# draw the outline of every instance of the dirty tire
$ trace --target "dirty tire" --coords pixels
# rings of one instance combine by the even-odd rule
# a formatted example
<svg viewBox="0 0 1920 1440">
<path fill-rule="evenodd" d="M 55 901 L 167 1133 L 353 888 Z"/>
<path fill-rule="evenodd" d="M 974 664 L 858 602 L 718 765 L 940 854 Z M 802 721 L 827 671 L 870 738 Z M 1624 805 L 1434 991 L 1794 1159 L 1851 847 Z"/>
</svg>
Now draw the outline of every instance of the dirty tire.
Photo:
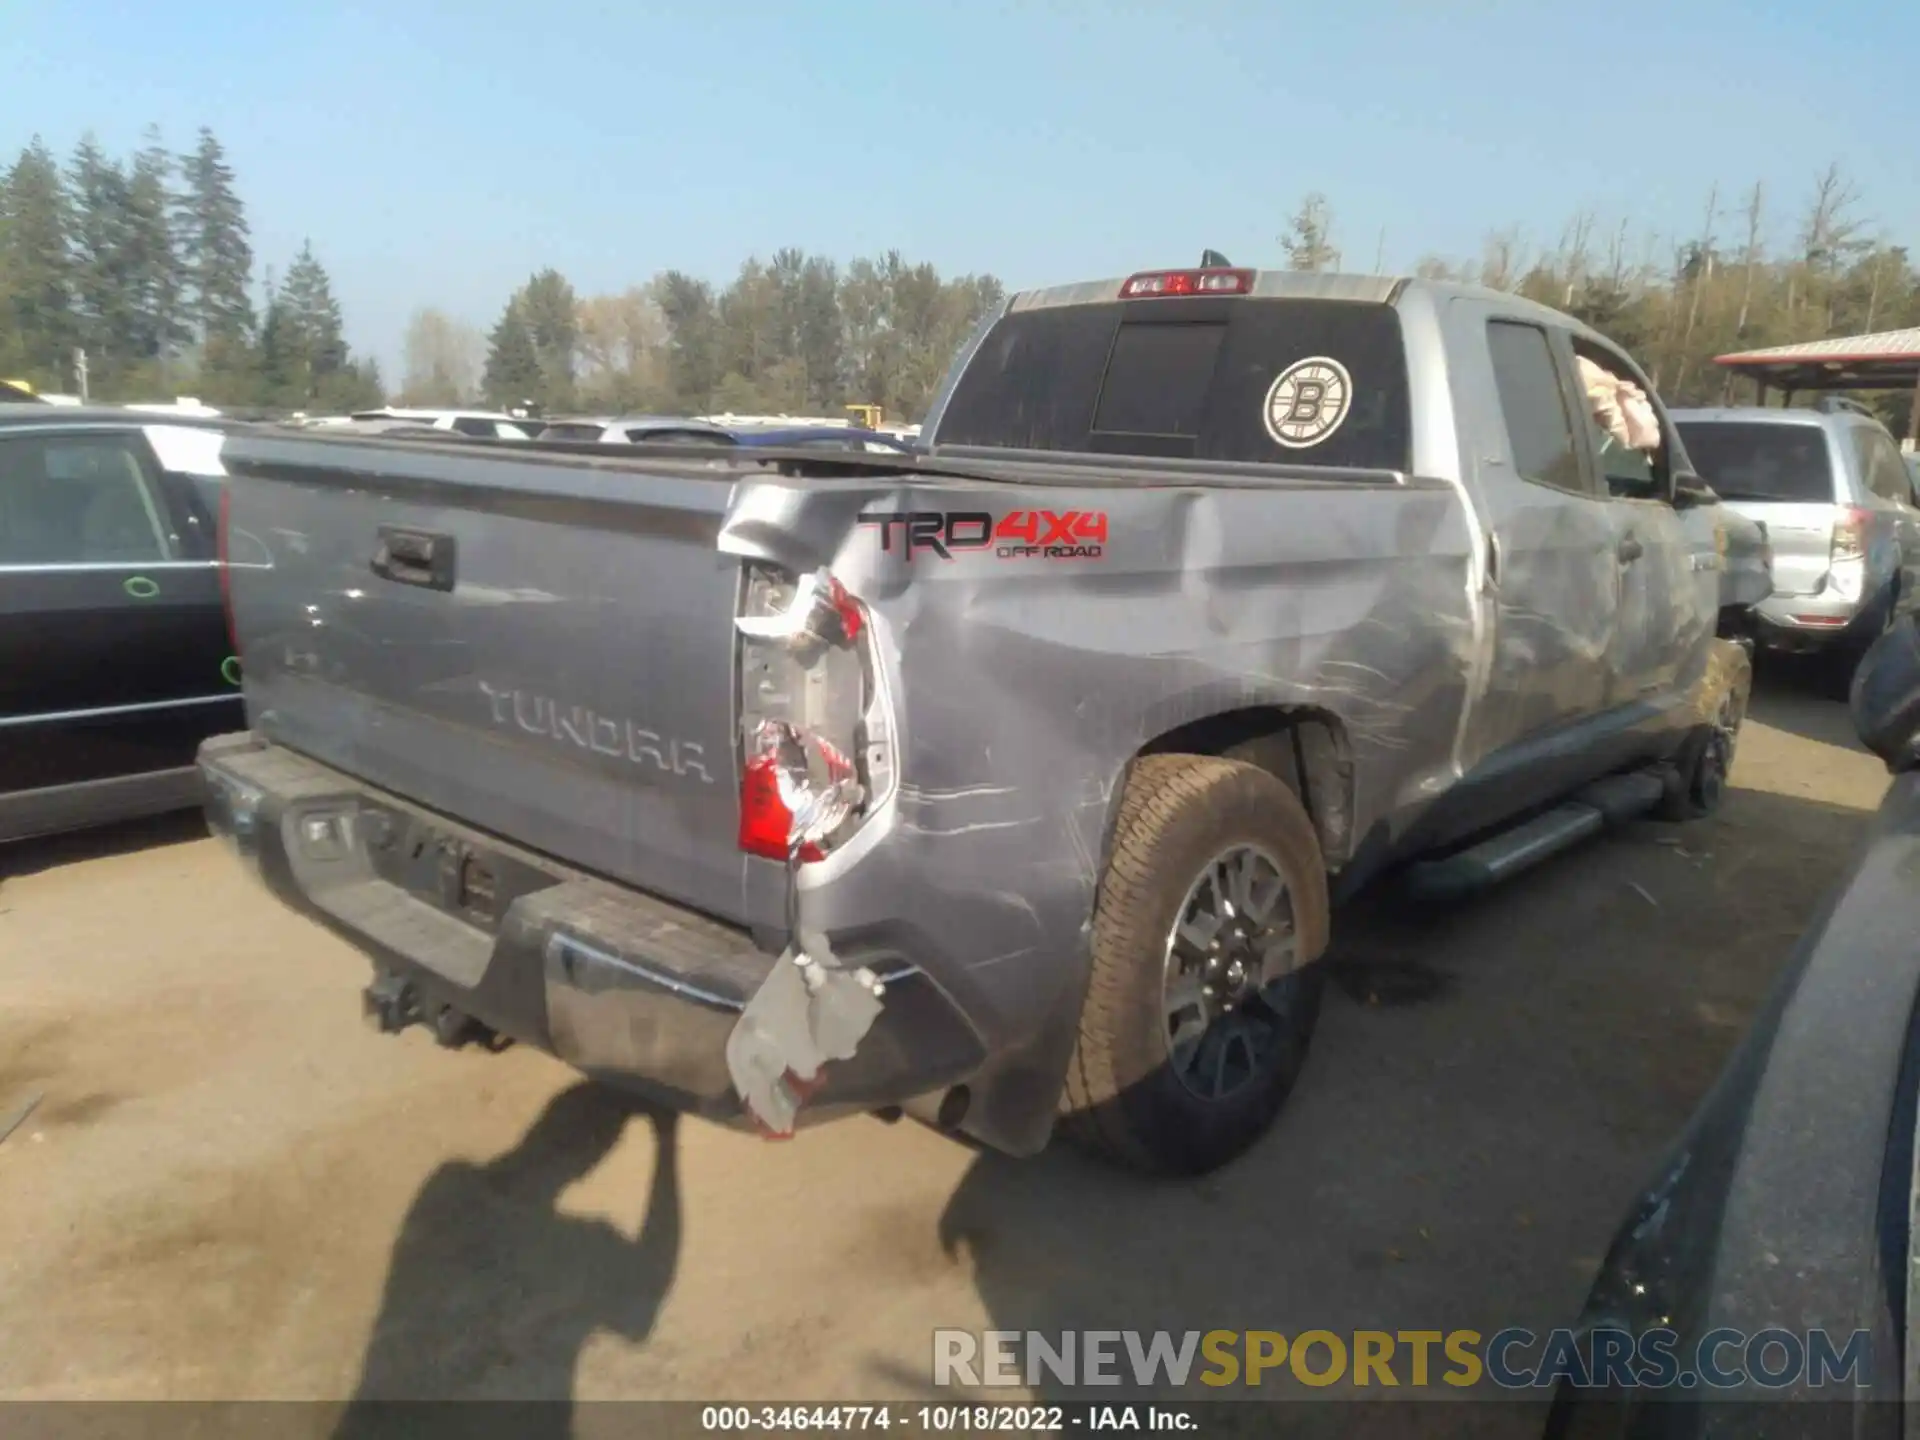
<svg viewBox="0 0 1920 1440">
<path fill-rule="evenodd" d="M 1694 729 L 1677 755 L 1674 775 L 1655 814 L 1661 819 L 1678 822 L 1702 819 L 1715 812 L 1723 798 L 1751 688 L 1751 660 L 1736 646 L 1717 647 L 1705 686 L 1706 693 L 1714 697 L 1709 722 Z"/>
<path fill-rule="evenodd" d="M 1879 622 L 1870 634 L 1837 647 L 1820 658 L 1826 662 L 1825 684 L 1829 697 L 1846 701 L 1850 699 L 1853 682 L 1873 645 L 1898 622 L 1898 590 L 1889 591 Z"/>
<path fill-rule="evenodd" d="M 1190 1090 L 1172 1067 L 1164 986 L 1168 938 L 1190 889 L 1217 856 L 1237 844 L 1257 845 L 1277 864 L 1291 901 L 1297 958 L 1316 962 L 1328 943 L 1329 909 L 1325 867 L 1311 820 L 1296 795 L 1278 778 L 1252 765 L 1206 756 L 1155 755 L 1136 762 L 1127 782 L 1095 909 L 1090 980 L 1063 1099 L 1063 1133 L 1073 1142 L 1133 1169 L 1160 1174 L 1203 1174 L 1239 1156 L 1268 1130 L 1298 1076 L 1319 1011 L 1324 972 L 1317 962 L 1296 971 L 1278 987 L 1278 1004 L 1260 1009 L 1274 1043 L 1243 1088 L 1222 1098 L 1203 1099 Z"/>
</svg>

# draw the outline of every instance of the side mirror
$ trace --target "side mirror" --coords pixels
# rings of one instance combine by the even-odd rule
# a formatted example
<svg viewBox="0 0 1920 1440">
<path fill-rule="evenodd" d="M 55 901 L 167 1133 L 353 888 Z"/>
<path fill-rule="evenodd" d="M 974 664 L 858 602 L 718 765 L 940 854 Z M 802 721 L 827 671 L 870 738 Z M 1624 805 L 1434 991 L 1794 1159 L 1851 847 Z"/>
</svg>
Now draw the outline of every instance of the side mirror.
<svg viewBox="0 0 1920 1440">
<path fill-rule="evenodd" d="M 1717 503 L 1719 496 L 1699 474 L 1689 471 L 1678 471 L 1672 477 L 1672 502 L 1676 509 L 1686 509 L 1701 505 Z"/>
<path fill-rule="evenodd" d="M 1920 675 L 1920 630 L 1911 614 L 1877 639 L 1861 659 L 1850 687 L 1850 707 L 1857 734 L 1863 745 L 1886 764 L 1891 773 L 1901 773 L 1920 765 Z"/>
</svg>

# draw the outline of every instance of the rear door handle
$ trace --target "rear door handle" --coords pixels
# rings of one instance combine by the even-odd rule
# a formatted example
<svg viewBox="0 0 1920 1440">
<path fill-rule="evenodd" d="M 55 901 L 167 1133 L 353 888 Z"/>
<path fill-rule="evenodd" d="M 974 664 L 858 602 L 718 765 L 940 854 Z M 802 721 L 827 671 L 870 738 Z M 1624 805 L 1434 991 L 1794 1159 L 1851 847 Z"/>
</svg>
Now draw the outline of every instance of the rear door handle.
<svg viewBox="0 0 1920 1440">
<path fill-rule="evenodd" d="M 1621 539 L 1617 548 L 1617 557 L 1622 564 L 1629 564 L 1641 557 L 1644 552 L 1644 547 L 1637 537 L 1629 535 Z"/>
<path fill-rule="evenodd" d="M 382 525 L 376 551 L 369 564 L 373 573 L 392 582 L 451 592 L 455 586 L 456 570 L 456 544 L 453 536 Z"/>
</svg>

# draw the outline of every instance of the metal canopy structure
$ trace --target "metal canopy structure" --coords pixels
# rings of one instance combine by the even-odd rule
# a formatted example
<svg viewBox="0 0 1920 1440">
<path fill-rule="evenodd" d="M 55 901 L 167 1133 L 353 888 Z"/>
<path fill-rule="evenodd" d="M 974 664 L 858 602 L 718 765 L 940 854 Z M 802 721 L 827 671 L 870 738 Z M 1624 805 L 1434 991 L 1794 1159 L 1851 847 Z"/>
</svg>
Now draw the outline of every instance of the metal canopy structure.
<svg viewBox="0 0 1920 1440">
<path fill-rule="evenodd" d="M 1718 356 L 1714 362 L 1729 372 L 1755 381 L 1759 404 L 1766 404 L 1770 389 L 1781 390 L 1787 403 L 1800 391 L 1875 390 L 1913 390 L 1914 397 L 1907 428 L 1910 438 L 1920 442 L 1920 327 L 1830 339 Z"/>
</svg>

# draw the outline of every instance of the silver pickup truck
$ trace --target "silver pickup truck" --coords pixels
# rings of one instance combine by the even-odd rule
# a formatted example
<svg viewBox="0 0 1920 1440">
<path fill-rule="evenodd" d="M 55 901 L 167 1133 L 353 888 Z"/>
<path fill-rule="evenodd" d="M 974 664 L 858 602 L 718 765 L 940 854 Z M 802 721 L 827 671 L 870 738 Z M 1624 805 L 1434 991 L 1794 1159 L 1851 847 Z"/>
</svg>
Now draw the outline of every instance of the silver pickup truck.
<svg viewBox="0 0 1920 1440">
<path fill-rule="evenodd" d="M 1215 269 L 1163 272 L 1013 295 L 957 356 L 912 455 L 401 441 L 259 431 L 229 438 L 222 536 L 249 729 L 203 747 L 209 816 L 283 899 L 371 956 L 367 1011 L 388 1029 L 422 1021 L 453 1042 L 477 1028 L 540 1045 L 587 1073 L 771 1135 L 848 1112 L 900 1111 L 1019 1155 L 1040 1150 L 1059 1123 L 1120 1161 L 1156 1171 L 1205 1171 L 1254 1143 L 1286 1099 L 1315 1026 L 1333 905 L 1392 867 L 1437 892 L 1485 883 L 1626 816 L 1703 814 L 1717 802 L 1747 697 L 1747 654 L 1715 633 L 1729 580 L 1720 510 L 1662 415 L 1662 448 L 1613 474 L 1575 378 L 1577 353 L 1647 385 L 1627 356 L 1565 316 L 1506 295 L 1419 281 Z"/>
</svg>

